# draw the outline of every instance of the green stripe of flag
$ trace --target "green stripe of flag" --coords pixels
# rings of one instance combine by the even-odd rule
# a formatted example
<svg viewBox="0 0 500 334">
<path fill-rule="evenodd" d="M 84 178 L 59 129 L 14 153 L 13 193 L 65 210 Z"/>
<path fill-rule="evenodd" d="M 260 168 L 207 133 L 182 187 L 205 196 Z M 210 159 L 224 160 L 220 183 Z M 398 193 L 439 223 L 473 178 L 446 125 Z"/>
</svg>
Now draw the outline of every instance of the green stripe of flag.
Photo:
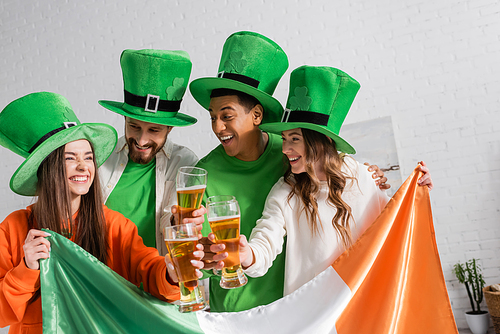
<svg viewBox="0 0 500 334">
<path fill-rule="evenodd" d="M 41 261 L 41 286 L 43 321 L 43 329 L 44 333 L 141 333 L 204 333 L 200 327 L 195 313 L 181 314 L 178 310 L 178 306 L 164 302 L 141 290 L 110 269 L 74 243 L 52 231 L 48 231 L 52 235 L 49 239 L 51 243 L 51 258 Z"/>
</svg>

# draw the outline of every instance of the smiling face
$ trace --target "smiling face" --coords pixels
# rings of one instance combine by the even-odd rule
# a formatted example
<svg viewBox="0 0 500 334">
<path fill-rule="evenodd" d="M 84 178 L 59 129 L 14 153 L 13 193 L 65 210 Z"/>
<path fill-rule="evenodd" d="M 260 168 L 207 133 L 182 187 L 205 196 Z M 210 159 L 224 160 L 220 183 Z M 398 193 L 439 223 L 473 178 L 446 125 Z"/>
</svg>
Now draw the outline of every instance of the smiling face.
<svg viewBox="0 0 500 334">
<path fill-rule="evenodd" d="M 96 168 L 95 166 L 94 157 L 90 143 L 86 140 L 82 139 L 65 144 L 65 156 L 66 174 L 72 203 L 79 202 L 81 196 L 87 194 L 93 182 Z"/>
<path fill-rule="evenodd" d="M 261 155 L 256 153 L 259 141 L 259 136 L 262 137 L 262 133 L 258 127 L 262 120 L 262 106 L 259 104 L 249 110 L 240 104 L 237 96 L 233 95 L 228 95 L 224 96 L 216 97 L 211 98 L 209 109 L 213 131 L 221 143 L 226 153 L 230 156 L 232 156 L 244 161 L 252 161 L 257 159 Z"/>
<path fill-rule="evenodd" d="M 298 128 L 289 130 L 282 131 L 282 138 L 283 142 L 282 151 L 288 158 L 291 168 L 292 174 L 298 174 L 306 172 L 308 160 L 306 143 L 305 142 L 301 128 Z M 312 167 L 316 176 L 320 180 L 326 180 L 325 169 L 321 162 L 323 161 L 323 155 L 320 155 L 317 160 L 312 162 Z"/>
<path fill-rule="evenodd" d="M 287 156 L 290 164 L 292 173 L 297 174 L 301 173 L 306 172 L 306 149 L 301 129 L 297 128 L 295 129 L 287 130 L 282 132 L 282 141 L 283 139 L 282 149 L 283 153 Z"/>
<path fill-rule="evenodd" d="M 125 136 L 128 146 L 130 159 L 136 163 L 143 164 L 148 164 L 162 148 L 166 141 L 168 135 L 172 129 L 172 127 L 148 122 L 141 121 L 127 117 L 125 119 Z"/>
</svg>

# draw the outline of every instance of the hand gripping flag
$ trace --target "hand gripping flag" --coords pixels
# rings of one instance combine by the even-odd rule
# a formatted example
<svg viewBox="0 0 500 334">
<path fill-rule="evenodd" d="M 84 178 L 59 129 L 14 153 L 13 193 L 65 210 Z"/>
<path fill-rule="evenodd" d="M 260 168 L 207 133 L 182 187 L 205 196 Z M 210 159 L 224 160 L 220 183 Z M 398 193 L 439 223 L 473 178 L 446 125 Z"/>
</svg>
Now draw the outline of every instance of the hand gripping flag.
<svg viewBox="0 0 500 334">
<path fill-rule="evenodd" d="M 85 333 L 255 333 L 343 333 L 347 334 L 358 333 L 382 334 L 391 333 L 434 333 L 438 334 L 458 333 L 447 293 L 434 235 L 429 197 L 427 187 L 418 186 L 417 181 L 421 173 L 415 170 L 400 188 L 374 223 L 350 249 L 345 252 L 325 271 L 293 293 L 273 303 L 246 311 L 231 313 L 217 313 L 201 312 L 182 314 L 177 311 L 177 306 L 163 302 L 142 291 L 105 266 L 75 244 L 51 231 L 51 257 L 41 262 L 41 279 L 43 320 L 43 332 L 58 333 L 78 332 Z"/>
</svg>

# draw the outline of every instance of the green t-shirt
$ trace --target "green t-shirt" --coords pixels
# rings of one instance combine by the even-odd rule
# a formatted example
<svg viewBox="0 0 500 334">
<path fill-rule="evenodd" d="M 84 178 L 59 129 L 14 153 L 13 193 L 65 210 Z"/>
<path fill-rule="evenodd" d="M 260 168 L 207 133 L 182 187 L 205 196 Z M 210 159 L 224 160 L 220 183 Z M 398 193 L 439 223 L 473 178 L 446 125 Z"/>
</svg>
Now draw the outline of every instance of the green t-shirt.
<svg viewBox="0 0 500 334">
<path fill-rule="evenodd" d="M 136 163 L 129 159 L 124 171 L 115 187 L 105 203 L 108 208 L 119 212 L 136 224 L 138 228 L 138 233 L 143 239 L 145 245 L 151 247 L 156 247 L 156 235 L 155 216 L 156 212 L 155 205 L 155 182 L 156 178 L 155 171 L 156 161 L 154 159 L 146 165 Z"/>
<path fill-rule="evenodd" d="M 227 155 L 221 145 L 216 148 L 198 162 L 197 166 L 206 169 L 208 173 L 208 179 L 204 202 L 209 196 L 218 195 L 234 195 L 239 204 L 241 215 L 241 233 L 248 238 L 257 220 L 261 217 L 267 196 L 272 187 L 284 173 L 284 167 L 282 149 L 282 141 L 280 136 L 270 134 L 267 146 L 263 154 L 255 161 L 246 162 Z M 285 246 L 282 253 L 278 255 L 269 271 L 264 276 L 257 278 L 248 277 L 249 282 L 243 287 L 227 290 L 219 286 L 220 276 L 210 276 L 210 307 L 213 312 L 236 312 L 246 310 L 258 306 L 268 304 L 282 297 L 284 288 L 284 280 Z M 206 220 L 202 232 L 205 237 L 210 232 L 210 226 Z"/>
</svg>

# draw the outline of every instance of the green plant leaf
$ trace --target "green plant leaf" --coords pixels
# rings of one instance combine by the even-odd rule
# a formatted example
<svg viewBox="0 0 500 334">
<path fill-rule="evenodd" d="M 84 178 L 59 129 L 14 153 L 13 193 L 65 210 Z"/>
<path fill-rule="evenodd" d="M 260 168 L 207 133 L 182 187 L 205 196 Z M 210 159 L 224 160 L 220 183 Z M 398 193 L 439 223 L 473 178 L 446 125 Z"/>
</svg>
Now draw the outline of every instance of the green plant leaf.
<svg viewBox="0 0 500 334">
<path fill-rule="evenodd" d="M 483 299 L 483 290 L 485 283 L 483 277 L 481 273 L 481 267 L 477 259 L 473 258 L 463 264 L 459 263 L 455 264 L 453 270 L 459 282 L 465 284 L 471 307 L 473 311 L 481 311 L 480 306 Z"/>
</svg>

